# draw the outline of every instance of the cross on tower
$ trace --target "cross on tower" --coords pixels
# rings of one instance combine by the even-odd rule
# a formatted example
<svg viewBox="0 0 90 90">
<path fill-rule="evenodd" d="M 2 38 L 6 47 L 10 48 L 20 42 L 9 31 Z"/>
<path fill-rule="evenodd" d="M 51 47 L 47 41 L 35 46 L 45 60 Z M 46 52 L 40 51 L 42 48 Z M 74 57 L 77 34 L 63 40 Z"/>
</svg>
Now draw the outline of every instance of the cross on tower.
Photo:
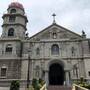
<svg viewBox="0 0 90 90">
<path fill-rule="evenodd" d="M 52 14 L 53 18 L 53 23 L 57 23 L 55 21 L 56 14 L 54 13 Z"/>
</svg>

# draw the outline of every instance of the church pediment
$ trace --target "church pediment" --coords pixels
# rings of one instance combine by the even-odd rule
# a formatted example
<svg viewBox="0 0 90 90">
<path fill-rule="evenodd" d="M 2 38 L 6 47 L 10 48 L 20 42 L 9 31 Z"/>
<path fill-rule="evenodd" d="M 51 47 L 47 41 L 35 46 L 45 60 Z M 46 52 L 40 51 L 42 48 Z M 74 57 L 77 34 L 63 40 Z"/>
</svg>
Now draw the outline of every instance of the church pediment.
<svg viewBox="0 0 90 90">
<path fill-rule="evenodd" d="M 58 40 L 63 39 L 81 39 L 81 36 L 80 35 L 73 32 L 63 27 L 56 24 L 53 24 L 43 30 L 36 34 L 30 38 L 31 42 L 32 40 L 35 41 L 47 40 L 51 39 L 49 40 L 56 39 L 60 39 Z"/>
</svg>

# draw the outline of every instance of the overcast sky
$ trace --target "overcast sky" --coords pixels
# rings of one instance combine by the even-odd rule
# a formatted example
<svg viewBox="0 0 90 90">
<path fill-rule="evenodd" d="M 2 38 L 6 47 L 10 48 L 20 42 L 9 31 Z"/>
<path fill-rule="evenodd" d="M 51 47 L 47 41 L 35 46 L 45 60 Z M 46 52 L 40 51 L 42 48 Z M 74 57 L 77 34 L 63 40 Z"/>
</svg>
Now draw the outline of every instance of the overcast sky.
<svg viewBox="0 0 90 90">
<path fill-rule="evenodd" d="M 17 1 L 21 3 L 22 3 L 25 9 L 25 11 L 29 21 L 27 27 L 29 34 L 29 36 L 31 36 L 47 27 L 48 26 L 52 24 L 52 14 L 55 13 L 56 13 L 57 17 L 56 15 L 56 20 L 57 24 L 58 24 L 66 28 L 79 34 L 81 34 L 81 33 L 83 29 L 86 33 L 88 38 L 89 37 L 90 39 L 90 0 L 19 0 Z M 18 0 L 0 0 L 0 27 L 2 24 L 2 15 L 7 12 L 6 11 L 8 7 L 8 6 L 12 1 L 16 1 Z M 2 31 L 2 30 L 1 26 L 0 29 L 0 35 Z"/>
</svg>

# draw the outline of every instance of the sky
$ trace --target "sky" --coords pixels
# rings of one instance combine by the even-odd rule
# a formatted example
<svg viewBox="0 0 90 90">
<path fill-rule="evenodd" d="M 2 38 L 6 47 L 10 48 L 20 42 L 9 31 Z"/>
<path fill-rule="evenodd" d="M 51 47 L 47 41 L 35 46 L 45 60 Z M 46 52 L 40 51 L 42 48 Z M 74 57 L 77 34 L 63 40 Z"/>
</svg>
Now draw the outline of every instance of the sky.
<svg viewBox="0 0 90 90">
<path fill-rule="evenodd" d="M 3 22 L 2 17 L 3 14 L 6 13 L 7 13 L 7 9 L 9 4 L 14 1 L 18 1 L 19 3 L 23 4 L 28 20 L 29 21 L 27 25 L 27 32 L 29 32 L 29 36 L 31 36 L 42 30 L 52 24 L 53 20 L 52 14 L 55 13 L 56 15 L 56 23 L 68 29 L 81 35 L 82 34 L 82 30 L 84 30 L 88 38 L 90 38 L 90 0 L 0 0 L 0 36 L 2 32 L 2 28 L 1 26 Z"/>
</svg>

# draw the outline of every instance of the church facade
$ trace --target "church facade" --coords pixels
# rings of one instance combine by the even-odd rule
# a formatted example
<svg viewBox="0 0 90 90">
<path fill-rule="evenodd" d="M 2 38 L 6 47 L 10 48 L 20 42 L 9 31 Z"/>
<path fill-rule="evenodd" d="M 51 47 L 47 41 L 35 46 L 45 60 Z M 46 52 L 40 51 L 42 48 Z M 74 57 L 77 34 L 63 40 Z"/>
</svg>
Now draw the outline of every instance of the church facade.
<svg viewBox="0 0 90 90">
<path fill-rule="evenodd" d="M 86 38 L 85 32 L 83 30 L 82 35 L 77 34 L 55 23 L 55 19 L 54 21 L 51 25 L 47 27 L 38 33 L 32 36 L 33 37 L 28 37 L 28 34 L 26 33 L 27 29 L 26 25 L 27 25 L 28 20 L 26 14 L 25 16 L 25 11 L 22 4 L 21 4 L 17 2 L 13 2 L 8 6 L 7 13 L 3 15 L 2 34 L 0 38 L 0 86 L 8 85 L 9 82 L 13 80 L 20 80 L 22 83 L 27 81 L 28 71 L 28 67 L 29 69 L 29 79 L 32 81 L 33 78 L 39 79 L 40 78 L 44 80 L 45 80 L 47 85 L 62 85 L 66 84 L 68 85 L 74 80 L 80 79 L 80 77 L 84 77 L 88 82 L 90 78 L 90 39 Z"/>
</svg>

